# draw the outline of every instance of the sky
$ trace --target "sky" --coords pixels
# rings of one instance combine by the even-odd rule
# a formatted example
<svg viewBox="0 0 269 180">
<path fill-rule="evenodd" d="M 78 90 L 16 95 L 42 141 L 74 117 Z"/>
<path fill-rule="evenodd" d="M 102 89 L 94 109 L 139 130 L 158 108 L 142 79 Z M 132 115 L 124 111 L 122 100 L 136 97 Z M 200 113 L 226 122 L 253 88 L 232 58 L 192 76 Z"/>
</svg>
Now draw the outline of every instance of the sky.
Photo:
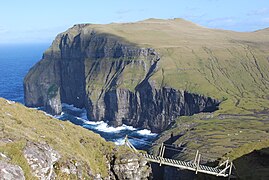
<svg viewBox="0 0 269 180">
<path fill-rule="evenodd" d="M 55 36 L 59 33 L 64 31 L 75 24 L 84 23 L 94 23 L 103 24 L 115 22 L 132 22 L 150 18 L 159 18 L 163 19 L 182 18 L 206 27 L 230 30 L 239 31 L 252 31 L 269 27 L 269 0 L 6 0 L 0 3 L 0 43 L 51 43 Z"/>
</svg>

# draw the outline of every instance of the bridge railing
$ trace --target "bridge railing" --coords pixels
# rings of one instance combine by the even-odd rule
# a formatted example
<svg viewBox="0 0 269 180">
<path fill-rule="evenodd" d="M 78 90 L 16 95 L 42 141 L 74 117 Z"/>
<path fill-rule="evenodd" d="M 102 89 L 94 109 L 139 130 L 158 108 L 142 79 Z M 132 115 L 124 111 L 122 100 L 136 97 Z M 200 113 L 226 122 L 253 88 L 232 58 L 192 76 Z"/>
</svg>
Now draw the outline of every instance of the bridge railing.
<svg viewBox="0 0 269 180">
<path fill-rule="evenodd" d="M 159 156 L 148 155 L 142 154 L 146 159 L 152 162 L 159 163 L 160 167 L 162 164 L 170 166 L 178 167 L 182 169 L 186 169 L 188 170 L 195 171 L 196 175 L 199 172 L 213 175 L 217 176 L 228 177 L 230 178 L 232 174 L 233 167 L 233 163 L 229 161 L 229 159 L 225 161 L 216 167 L 211 167 L 203 165 L 201 165 L 201 155 L 198 150 L 196 151 L 194 161 L 192 162 L 188 162 L 172 159 L 164 158 L 164 154 L 166 147 L 162 142 L 158 155 Z M 128 139 L 128 136 L 126 136 L 124 142 L 125 140 L 125 145 L 135 152 L 138 153 L 138 151 Z"/>
</svg>

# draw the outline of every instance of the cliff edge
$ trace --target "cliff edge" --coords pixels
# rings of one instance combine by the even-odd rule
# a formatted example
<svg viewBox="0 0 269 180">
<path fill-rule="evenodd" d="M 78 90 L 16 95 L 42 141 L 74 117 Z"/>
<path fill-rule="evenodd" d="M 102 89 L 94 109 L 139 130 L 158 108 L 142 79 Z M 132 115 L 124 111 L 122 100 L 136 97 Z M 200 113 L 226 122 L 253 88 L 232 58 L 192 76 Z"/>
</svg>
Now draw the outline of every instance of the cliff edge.
<svg viewBox="0 0 269 180">
<path fill-rule="evenodd" d="M 77 107 L 86 108 L 88 119 L 98 121 L 103 120 L 114 126 L 119 126 L 123 124 L 130 125 L 141 128 L 146 128 L 150 129 L 154 132 L 159 132 L 167 128 L 178 116 L 187 115 L 192 115 L 196 113 L 216 110 L 220 102 L 218 100 L 182 89 L 176 87 L 167 83 L 164 73 L 165 59 L 159 51 L 150 46 L 143 46 L 129 41 L 125 38 L 102 30 L 98 26 L 85 24 L 81 25 L 76 25 L 65 32 L 58 35 L 50 47 L 44 54 L 42 60 L 35 65 L 29 72 L 24 80 L 25 104 L 31 107 L 44 106 L 47 112 L 54 114 L 61 114 L 61 103 L 73 104 Z M 161 78 L 158 76 L 162 73 Z"/>
</svg>

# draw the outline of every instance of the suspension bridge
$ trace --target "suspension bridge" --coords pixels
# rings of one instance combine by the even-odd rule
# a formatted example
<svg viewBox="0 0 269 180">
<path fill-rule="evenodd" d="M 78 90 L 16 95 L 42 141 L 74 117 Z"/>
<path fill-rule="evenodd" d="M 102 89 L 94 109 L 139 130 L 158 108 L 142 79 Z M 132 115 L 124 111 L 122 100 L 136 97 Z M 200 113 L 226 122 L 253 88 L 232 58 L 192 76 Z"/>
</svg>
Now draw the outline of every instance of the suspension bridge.
<svg viewBox="0 0 269 180">
<path fill-rule="evenodd" d="M 211 167 L 206 165 L 202 165 L 201 162 L 201 155 L 198 150 L 196 151 L 194 160 L 192 161 L 183 161 L 170 158 L 165 158 L 164 155 L 166 149 L 168 149 L 173 150 L 170 146 L 163 143 L 162 143 L 160 147 L 159 154 L 156 156 L 145 153 L 143 153 L 139 152 L 129 140 L 129 138 L 132 138 L 138 141 L 142 141 L 147 144 L 150 145 L 156 145 L 156 143 L 146 142 L 148 141 L 141 140 L 137 138 L 129 136 L 126 136 L 124 141 L 125 145 L 131 149 L 133 151 L 137 153 L 140 153 L 146 160 L 150 162 L 157 163 L 161 166 L 161 165 L 165 165 L 174 167 L 179 168 L 183 170 L 188 170 L 193 171 L 197 174 L 198 173 L 202 173 L 216 176 L 221 177 L 228 177 L 229 179 L 232 177 L 233 163 L 228 160 L 225 161 L 216 167 Z M 174 148 L 174 149 L 175 150 L 179 151 L 178 149 Z"/>
</svg>

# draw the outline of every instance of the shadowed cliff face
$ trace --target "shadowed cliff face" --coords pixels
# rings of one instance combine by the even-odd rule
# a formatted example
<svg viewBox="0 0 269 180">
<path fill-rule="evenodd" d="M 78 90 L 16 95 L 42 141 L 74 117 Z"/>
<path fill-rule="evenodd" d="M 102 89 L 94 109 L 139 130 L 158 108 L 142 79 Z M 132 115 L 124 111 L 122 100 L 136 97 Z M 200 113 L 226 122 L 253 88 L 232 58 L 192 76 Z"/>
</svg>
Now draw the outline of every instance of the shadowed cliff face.
<svg viewBox="0 0 269 180">
<path fill-rule="evenodd" d="M 99 33 L 89 28 L 85 28 L 85 25 L 77 25 L 63 33 L 58 35 L 49 49 L 45 52 L 41 61 L 32 68 L 25 78 L 24 82 L 25 96 L 25 102 L 27 106 L 44 106 L 49 113 L 56 114 L 61 113 L 61 103 L 73 104 L 78 107 L 85 107 L 87 111 L 89 120 L 100 120 L 109 121 L 110 125 L 118 126 L 124 124 L 131 125 L 135 127 L 139 127 L 148 128 L 155 132 L 159 132 L 167 128 L 176 117 L 183 115 L 190 115 L 205 111 L 215 111 L 220 102 L 211 98 L 175 89 L 164 85 L 151 78 L 159 69 L 159 62 L 163 61 L 157 51 L 152 48 L 141 48 L 133 44 L 129 43 L 118 37 L 109 34 Z"/>
<path fill-rule="evenodd" d="M 234 160 L 235 167 L 237 168 L 237 171 L 236 171 L 238 178 L 243 179 L 247 179 L 251 180 L 258 179 L 268 179 L 269 177 L 269 148 L 262 148 L 264 149 L 255 150 L 250 153 L 244 155 Z"/>
<path fill-rule="evenodd" d="M 147 83 L 142 86 L 138 86 L 138 87 L 134 93 L 126 89 L 121 89 L 110 91 L 106 93 L 104 98 L 106 107 L 105 115 L 104 119 L 108 120 L 113 125 L 119 125 L 124 124 L 131 125 L 135 127 L 142 127 L 150 129 L 154 132 L 158 132 L 166 128 L 179 116 L 187 115 L 191 115 L 204 111 L 212 111 L 216 109 L 216 104 L 219 102 L 210 98 L 209 98 L 194 94 L 184 91 L 180 91 L 169 87 L 165 87 L 158 89 Z"/>
</svg>

